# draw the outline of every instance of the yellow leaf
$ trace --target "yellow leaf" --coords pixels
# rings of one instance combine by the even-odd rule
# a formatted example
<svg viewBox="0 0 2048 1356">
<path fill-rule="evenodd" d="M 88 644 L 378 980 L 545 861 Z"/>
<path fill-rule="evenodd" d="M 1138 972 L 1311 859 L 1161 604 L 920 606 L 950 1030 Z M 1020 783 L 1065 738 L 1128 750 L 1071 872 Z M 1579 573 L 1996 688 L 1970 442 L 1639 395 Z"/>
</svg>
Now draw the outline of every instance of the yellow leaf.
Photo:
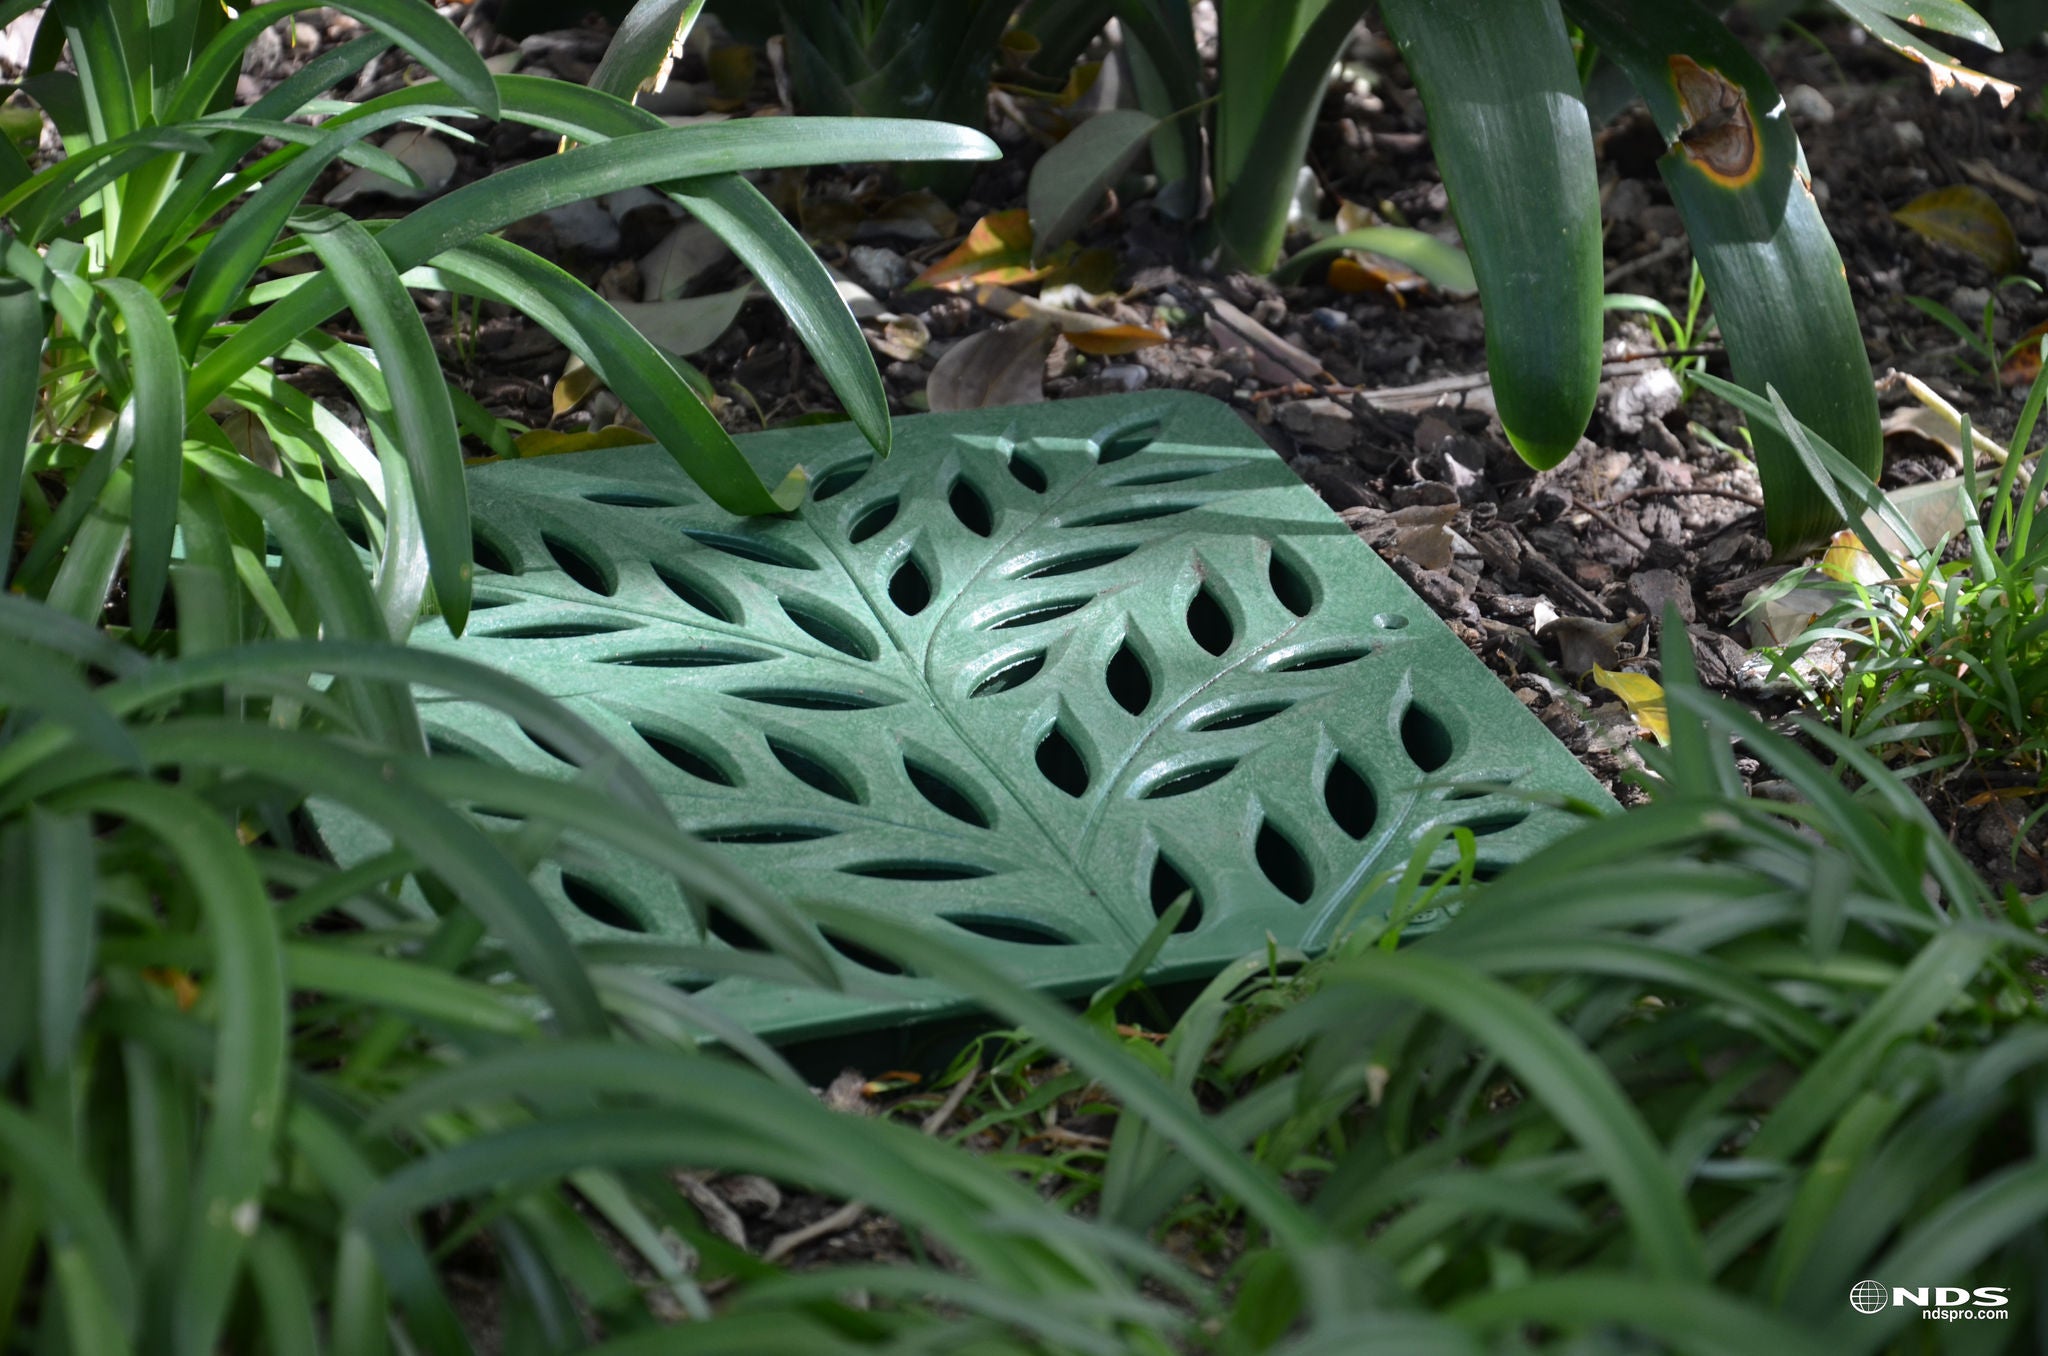
<svg viewBox="0 0 2048 1356">
<path fill-rule="evenodd" d="M 571 357 L 560 380 L 554 386 L 552 396 L 553 414 L 558 417 L 569 412 L 602 387 L 603 383 L 596 372 L 584 365 L 580 359 Z"/>
<path fill-rule="evenodd" d="M 2011 223 L 1996 201 L 1982 189 L 1969 185 L 1955 185 L 1926 192 L 1891 214 L 1895 219 L 1928 239 L 1965 251 L 2001 277 L 2019 271 L 2024 261 Z"/>
<path fill-rule="evenodd" d="M 1031 262 L 1034 237 L 1027 210 L 1021 208 L 987 215 L 977 222 L 962 244 L 919 276 L 911 289 L 972 284 L 1011 285 L 1039 280 L 1051 272 L 1052 264 L 1034 267 Z"/>
<path fill-rule="evenodd" d="M 514 439 L 514 449 L 520 458 L 536 457 L 644 444 L 654 441 L 646 432 L 623 425 L 612 425 L 595 431 L 570 433 L 541 429 L 532 430 Z"/>
<path fill-rule="evenodd" d="M 1660 744 L 1669 744 L 1670 730 L 1664 691 L 1659 683 L 1645 675 L 1626 671 L 1611 671 L 1596 665 L 1591 671 L 1595 682 L 1620 698 L 1640 728 L 1655 737 Z"/>
<path fill-rule="evenodd" d="M 1110 324 L 1099 327 L 1062 330 L 1069 343 L 1080 352 L 1094 356 L 1109 356 L 1126 354 L 1167 342 L 1169 336 L 1145 327 L 1123 324 Z M 1052 318 L 1075 315 L 1071 312 L 1058 312 Z"/>
<path fill-rule="evenodd" d="M 1835 533 L 1820 565 L 1821 572 L 1828 577 L 1844 583 L 1860 583 L 1868 585 L 1883 582 L 1886 576 L 1873 555 L 1853 531 L 1843 530 Z"/>
</svg>

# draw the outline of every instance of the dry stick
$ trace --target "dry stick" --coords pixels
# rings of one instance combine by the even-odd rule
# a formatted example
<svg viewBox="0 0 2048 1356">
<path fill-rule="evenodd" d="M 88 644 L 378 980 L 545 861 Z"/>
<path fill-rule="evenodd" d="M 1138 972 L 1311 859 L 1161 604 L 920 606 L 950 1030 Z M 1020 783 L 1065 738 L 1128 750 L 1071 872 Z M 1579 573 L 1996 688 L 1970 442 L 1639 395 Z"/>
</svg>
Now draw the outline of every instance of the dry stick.
<svg viewBox="0 0 2048 1356">
<path fill-rule="evenodd" d="M 853 1227 L 866 1214 L 867 1206 L 861 1201 L 849 1201 L 833 1212 L 807 1225 L 780 1235 L 771 1241 L 761 1254 L 763 1260 L 772 1263 L 780 1260 L 804 1245 Z M 977 1062 L 972 1064 L 941 1104 L 920 1125 L 927 1136 L 937 1135 L 957 1111 L 980 1074 Z"/>
<path fill-rule="evenodd" d="M 1626 529 L 1598 508 L 1580 501 L 1574 496 L 1571 501 L 1575 509 L 1586 513 L 1604 525 L 1626 543 L 1639 551 L 1648 552 L 1651 543 Z"/>
</svg>

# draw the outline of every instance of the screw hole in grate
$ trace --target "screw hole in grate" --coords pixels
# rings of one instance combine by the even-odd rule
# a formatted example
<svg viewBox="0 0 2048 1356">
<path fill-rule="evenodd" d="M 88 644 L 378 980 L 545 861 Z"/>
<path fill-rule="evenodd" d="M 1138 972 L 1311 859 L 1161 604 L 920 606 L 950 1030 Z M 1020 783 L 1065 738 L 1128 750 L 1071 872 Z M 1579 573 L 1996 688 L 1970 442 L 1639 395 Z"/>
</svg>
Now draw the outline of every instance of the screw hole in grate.
<svg viewBox="0 0 2048 1356">
<path fill-rule="evenodd" d="M 958 784 L 937 771 L 905 758 L 904 765 L 907 776 L 920 795 L 942 813 L 978 828 L 992 828 L 991 817 Z"/>
<path fill-rule="evenodd" d="M 819 478 L 814 484 L 811 497 L 814 503 L 823 503 L 850 489 L 866 476 L 875 463 L 873 458 L 867 458 L 857 462 L 831 470 Z"/>
<path fill-rule="evenodd" d="M 1269 583 L 1276 598 L 1289 612 L 1298 617 L 1305 617 L 1313 610 L 1315 603 L 1315 590 L 1310 578 L 1275 548 L 1269 563 Z"/>
<path fill-rule="evenodd" d="M 1141 793 L 1141 799 L 1151 800 L 1168 798 L 1192 793 L 1220 781 L 1238 766 L 1239 759 L 1199 764 L 1172 772 L 1152 782 Z"/>
<path fill-rule="evenodd" d="M 685 573 L 657 564 L 652 568 L 660 582 L 681 601 L 695 610 L 718 621 L 732 625 L 737 619 L 736 609 L 721 600 L 717 595 Z"/>
<path fill-rule="evenodd" d="M 696 529 L 685 529 L 682 535 L 710 549 L 758 564 L 800 570 L 814 570 L 818 568 L 816 563 L 787 545 L 758 536 L 750 536 Z"/>
<path fill-rule="evenodd" d="M 1149 895 L 1155 916 L 1162 916 L 1182 895 L 1191 895 L 1189 906 L 1174 929 L 1175 934 L 1191 933 L 1199 927 L 1203 912 L 1202 897 L 1163 852 L 1156 857 L 1150 880 Z"/>
<path fill-rule="evenodd" d="M 1342 756 L 1333 761 L 1325 776 L 1323 791 L 1325 806 L 1333 822 L 1352 839 L 1362 841 L 1368 836 L 1377 819 L 1377 800 L 1370 783 Z"/>
<path fill-rule="evenodd" d="M 1435 772 L 1450 762 L 1456 751 L 1450 732 L 1438 718 L 1420 705 L 1412 702 L 1403 714 L 1400 727 L 1400 736 L 1404 749 L 1415 766 L 1425 773 Z"/>
<path fill-rule="evenodd" d="M 1046 925 L 1013 918 L 954 913 L 942 915 L 945 921 L 969 933 L 992 941 L 1031 946 L 1066 946 L 1074 944 L 1070 938 Z"/>
<path fill-rule="evenodd" d="M 782 610 L 796 626 L 817 641 L 849 657 L 867 661 L 874 661 L 879 656 L 879 647 L 865 631 L 840 617 L 809 605 L 781 599 Z"/>
<path fill-rule="evenodd" d="M 880 501 L 860 514 L 849 527 L 848 539 L 851 544 L 858 544 L 867 541 L 888 527 L 895 519 L 899 511 L 899 500 L 892 496 Z"/>
<path fill-rule="evenodd" d="M 1099 548 L 1055 557 L 1022 574 L 1023 579 L 1048 578 L 1083 572 L 1121 561 L 1139 549 L 1135 544 Z"/>
<path fill-rule="evenodd" d="M 994 695 L 1021 687 L 1039 674 L 1046 661 L 1046 652 L 1034 651 L 1008 661 L 983 678 L 969 696 L 976 698 Z"/>
<path fill-rule="evenodd" d="M 1106 465 L 1132 457 L 1144 451 L 1156 441 L 1162 426 L 1158 419 L 1150 419 L 1124 428 L 1110 431 L 1096 438 L 1098 449 L 1097 460 L 1099 464 Z"/>
<path fill-rule="evenodd" d="M 956 519 L 971 533 L 986 538 L 992 534 L 994 526 L 992 510 L 977 488 L 965 479 L 955 481 L 949 493 L 948 504 Z"/>
<path fill-rule="evenodd" d="M 1057 789 L 1072 797 L 1078 798 L 1086 792 L 1091 782 L 1091 773 L 1079 750 L 1056 723 L 1040 741 L 1036 749 L 1035 762 L 1042 776 Z"/>
<path fill-rule="evenodd" d="M 760 662 L 770 656 L 759 652 L 732 648 L 707 646 L 691 649 L 674 649 L 644 652 L 603 658 L 600 662 L 625 667 L 670 669 L 724 667 Z"/>
<path fill-rule="evenodd" d="M 892 575 L 888 587 L 891 602 L 906 616 L 914 616 L 922 612 L 930 603 L 933 592 L 930 579 L 915 558 L 907 556 Z"/>
<path fill-rule="evenodd" d="M 1313 896 L 1315 884 L 1313 868 L 1296 844 L 1269 821 L 1264 821 L 1255 839 L 1254 854 L 1259 868 L 1276 889 L 1297 903 L 1305 903 Z"/>
<path fill-rule="evenodd" d="M 1254 702 L 1240 705 L 1204 719 L 1192 727 L 1196 732 L 1211 733 L 1250 727 L 1264 722 L 1282 714 L 1294 706 L 1292 700 Z"/>
<path fill-rule="evenodd" d="M 616 581 L 590 556 L 575 546 L 551 534 L 543 534 L 542 541 L 547 552 L 564 573 L 586 590 L 608 597 L 616 592 Z"/>
<path fill-rule="evenodd" d="M 1220 656 L 1230 649 L 1235 639 L 1235 628 L 1229 613 L 1205 584 L 1196 592 L 1186 612 L 1186 624 L 1190 635 L 1202 649 L 1213 655 Z"/>
<path fill-rule="evenodd" d="M 1021 452 L 1013 452 L 1006 463 L 1011 477 L 1030 492 L 1042 494 L 1048 489 L 1049 481 L 1043 469 Z"/>
<path fill-rule="evenodd" d="M 645 934 L 648 926 L 608 890 L 587 878 L 564 871 L 560 879 L 564 894 L 572 906 L 589 918 L 608 927 L 624 931 Z"/>
<path fill-rule="evenodd" d="M 812 755 L 770 736 L 766 742 L 771 752 L 791 775 L 821 793 L 846 802 L 858 804 L 864 803 L 851 784 L 837 772 Z"/>
<path fill-rule="evenodd" d="M 1149 706 L 1154 694 L 1154 685 L 1149 669 L 1127 639 L 1119 647 L 1105 668 L 1105 681 L 1112 698 L 1131 715 L 1139 715 Z"/>
<path fill-rule="evenodd" d="M 634 724 L 633 730 L 652 751 L 672 766 L 699 780 L 720 786 L 735 787 L 739 785 L 738 778 L 717 759 L 670 734 L 658 732 Z"/>
</svg>

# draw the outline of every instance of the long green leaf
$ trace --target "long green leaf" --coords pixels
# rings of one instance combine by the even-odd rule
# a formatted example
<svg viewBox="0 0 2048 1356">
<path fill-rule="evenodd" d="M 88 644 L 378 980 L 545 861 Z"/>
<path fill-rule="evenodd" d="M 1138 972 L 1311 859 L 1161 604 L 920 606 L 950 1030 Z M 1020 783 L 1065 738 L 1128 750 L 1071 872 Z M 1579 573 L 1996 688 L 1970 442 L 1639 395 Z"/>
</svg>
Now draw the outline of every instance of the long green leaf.
<svg viewBox="0 0 2048 1356">
<path fill-rule="evenodd" d="M 9 1102 L 0 1102 L 0 1162 L 5 1162 L 16 1182 L 33 1183 L 45 1204 L 45 1220 L 60 1247 L 77 1247 L 99 1288 L 117 1330 L 132 1335 L 138 1326 L 137 1288 L 132 1265 L 112 1215 L 98 1187 L 65 1146 L 46 1126 L 37 1123 Z"/>
<path fill-rule="evenodd" d="M 1510 441 L 1526 462 L 1541 469 L 1568 456 L 1589 421 L 1600 377 L 1603 291 L 1599 197 L 1590 130 L 1571 47 L 1555 0 L 1496 0 L 1482 9 L 1431 0 L 1385 0 L 1381 8 L 1426 105 L 1431 140 L 1484 303 L 1488 364 L 1497 410 Z"/>
<path fill-rule="evenodd" d="M 130 441 L 132 461 L 130 626 L 138 635 L 151 632 L 166 586 L 177 516 L 185 422 L 184 382 L 185 364 L 179 353 L 171 321 L 159 300 L 135 281 L 112 277 L 97 284 L 120 314 L 126 327 L 132 392 L 120 415 Z"/>
<path fill-rule="evenodd" d="M 37 806 L 30 815 L 30 850 L 37 963 L 38 1026 L 43 1066 L 52 1073 L 69 1067 L 73 1044 L 86 1004 L 97 930 L 96 853 L 90 820 L 82 816 L 54 814 Z"/>
<path fill-rule="evenodd" d="M 704 0 L 639 0 L 619 23 L 589 83 L 590 87 L 629 102 L 644 84 L 660 83 L 674 52 L 678 55 L 703 6 Z"/>
<path fill-rule="evenodd" d="M 400 446 L 407 461 L 437 600 L 452 633 L 461 634 L 469 611 L 473 550 L 459 430 L 430 336 L 389 257 L 363 227 L 329 208 L 299 217 L 298 231 L 311 245 L 367 333 L 391 397 Z"/>
<path fill-rule="evenodd" d="M 41 300 L 25 282 L 11 277 L 0 277 L 0 332 L 13 338 L 0 346 L 0 589 L 8 582 L 26 466 L 32 447 L 32 431 L 40 388 L 39 369 L 45 324 Z"/>
</svg>

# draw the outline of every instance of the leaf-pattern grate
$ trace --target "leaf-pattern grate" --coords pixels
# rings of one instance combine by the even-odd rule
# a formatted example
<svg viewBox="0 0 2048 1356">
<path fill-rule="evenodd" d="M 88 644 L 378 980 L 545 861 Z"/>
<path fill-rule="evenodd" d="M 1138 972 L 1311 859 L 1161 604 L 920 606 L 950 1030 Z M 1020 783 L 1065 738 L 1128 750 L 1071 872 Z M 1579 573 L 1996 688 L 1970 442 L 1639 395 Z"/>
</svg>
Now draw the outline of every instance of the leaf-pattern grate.
<svg viewBox="0 0 2048 1356">
<path fill-rule="evenodd" d="M 1173 979 L 1212 970 L 1273 938 L 1312 948 L 1326 943 L 1374 874 L 1405 863 L 1417 837 L 1441 822 L 1470 826 L 1485 869 L 1501 869 L 1557 835 L 1567 816 L 1512 795 L 1457 792 L 1450 783 L 1485 782 L 1603 802 L 1598 784 L 1227 407 L 1199 397 L 1161 394 L 902 420 L 886 462 L 841 426 L 769 432 L 742 441 L 770 480 L 800 462 L 814 473 L 811 499 L 786 519 L 736 521 L 704 500 L 653 446 L 492 465 L 470 475 L 479 538 L 478 615 L 463 640 L 423 626 L 414 643 L 458 650 L 552 692 L 627 749 L 681 821 L 790 898 L 831 900 L 940 932 L 1042 988 L 1077 993 L 1111 979 L 1176 897 L 1196 896 L 1154 974 Z M 932 986 L 832 938 L 858 994 L 797 993 L 754 979 L 722 978 L 700 994 L 761 1032 L 793 1036 L 895 1021 L 945 1003 Z M 675 885 L 582 858 L 542 882 L 577 935 L 747 946 L 752 940 L 713 914 L 705 938 Z M 426 709 L 438 746 L 530 769 L 568 770 L 545 746 L 489 708 L 440 700 Z M 378 846 L 331 815 L 328 834 L 343 857 Z"/>
</svg>

